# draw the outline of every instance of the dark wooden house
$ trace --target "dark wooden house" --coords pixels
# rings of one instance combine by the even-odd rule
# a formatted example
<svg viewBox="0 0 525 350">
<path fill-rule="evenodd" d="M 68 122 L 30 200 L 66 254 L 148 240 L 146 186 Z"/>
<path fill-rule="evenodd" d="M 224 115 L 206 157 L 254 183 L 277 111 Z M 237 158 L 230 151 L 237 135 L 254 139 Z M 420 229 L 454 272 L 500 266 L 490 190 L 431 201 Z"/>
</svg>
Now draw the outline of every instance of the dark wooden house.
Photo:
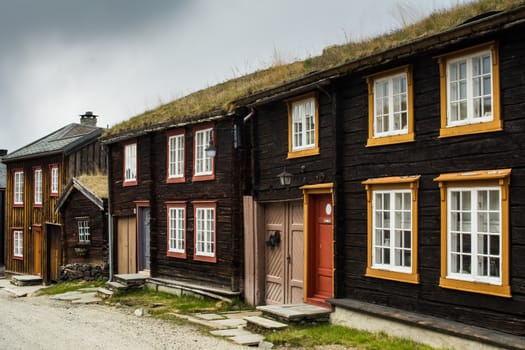
<svg viewBox="0 0 525 350">
<path fill-rule="evenodd" d="M 83 174 L 105 173 L 106 165 L 106 156 L 98 139 L 102 132 L 101 128 L 96 127 L 97 116 L 87 111 L 80 119 L 80 123 L 72 123 L 46 136 L 3 157 L 3 161 L 7 166 L 6 219 L 6 234 L 5 238 L 6 254 L 6 273 L 39 275 L 46 281 L 57 280 L 59 268 L 62 261 L 62 245 L 63 219 L 59 212 L 55 212 L 57 200 L 71 178 Z"/>
<path fill-rule="evenodd" d="M 107 272 L 109 252 L 107 207 L 108 201 L 108 194 L 107 175 L 85 175 L 71 179 L 58 199 L 55 210 L 61 214 L 63 221 L 63 243 L 62 266 L 81 264 L 81 268 L 85 270 L 85 265 L 89 265 L 89 273 L 94 275 L 94 271 L 100 272 L 100 276 L 89 276 L 93 277 L 101 277 L 103 271 Z M 64 273 L 63 279 L 72 278 L 66 274 L 71 273 L 73 277 L 80 276 L 72 265 L 67 268 L 61 268 Z M 73 269 L 70 273 L 69 269 Z"/>
<path fill-rule="evenodd" d="M 125 131 L 103 137 L 103 142 L 107 145 L 110 159 L 109 172 L 111 215 L 115 224 L 115 273 L 149 272 L 152 281 L 167 281 L 172 284 L 189 286 L 193 289 L 208 289 L 220 294 L 232 295 L 240 294 L 242 274 L 242 193 L 246 178 L 241 171 L 244 163 L 239 123 L 242 116 L 215 114 L 206 116 L 194 116 L 157 125 L 147 129 Z"/>
<path fill-rule="evenodd" d="M 350 311 L 367 315 L 378 314 L 387 319 L 411 321 L 405 314 L 434 317 L 458 331 L 465 324 L 519 336 L 525 336 L 525 231 L 523 191 L 525 187 L 524 109 L 525 105 L 525 6 L 499 13 L 488 13 L 451 29 L 357 59 L 336 67 L 309 75 L 274 89 L 240 99 L 236 103 L 256 109 L 251 121 L 253 156 L 253 194 L 245 199 L 246 299 L 256 303 L 291 303 L 297 301 L 329 303 L 336 311 Z M 313 148 L 293 152 L 294 145 L 308 139 L 310 129 L 314 130 Z M 292 174 L 291 185 L 280 186 L 277 176 Z M 314 101 L 313 118 L 306 111 L 309 98 Z M 326 249 L 322 235 L 327 232 L 332 236 L 326 242 L 334 241 Z M 333 289 L 322 288 L 329 277 Z M 295 269 L 296 260 L 304 261 L 304 267 Z M 300 286 L 297 299 L 293 298 L 295 286 Z"/>
<path fill-rule="evenodd" d="M 4 258 L 4 245 L 5 223 L 5 203 L 6 181 L 6 165 L 1 162 L 1 158 L 7 154 L 7 150 L 0 150 L 0 265 L 5 265 Z"/>
</svg>

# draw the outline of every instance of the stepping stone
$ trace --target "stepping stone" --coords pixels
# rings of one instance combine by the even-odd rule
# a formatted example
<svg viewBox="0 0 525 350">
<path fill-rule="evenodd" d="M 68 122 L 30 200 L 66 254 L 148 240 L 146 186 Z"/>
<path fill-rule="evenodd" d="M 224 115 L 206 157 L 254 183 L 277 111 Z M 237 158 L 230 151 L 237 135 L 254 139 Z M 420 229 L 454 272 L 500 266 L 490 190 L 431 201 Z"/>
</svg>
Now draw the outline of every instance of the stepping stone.
<svg viewBox="0 0 525 350">
<path fill-rule="evenodd" d="M 257 345 L 262 341 L 264 340 L 264 336 L 257 334 L 253 334 L 249 335 L 241 335 L 230 338 L 232 341 L 238 344 L 248 346 L 253 346 Z"/>
<path fill-rule="evenodd" d="M 37 285 L 42 284 L 42 278 L 38 276 L 30 275 L 15 275 L 17 276 L 13 276 L 10 282 L 15 285 L 20 286 L 24 286 Z"/>
<path fill-rule="evenodd" d="M 284 328 L 288 327 L 288 325 L 280 322 L 257 316 L 249 316 L 244 318 L 247 322 L 247 326 L 249 329 L 252 325 L 253 326 L 257 329 L 276 330 L 284 329 Z"/>
<path fill-rule="evenodd" d="M 210 334 L 217 336 L 227 337 L 231 337 L 244 335 L 248 335 L 253 334 L 253 333 L 241 328 L 234 328 L 230 329 L 216 330 L 210 331 Z"/>
<path fill-rule="evenodd" d="M 246 326 L 246 321 L 242 319 L 224 319 L 220 320 L 216 320 L 208 322 L 211 324 L 214 324 L 220 327 L 216 327 L 218 328 L 236 328 Z"/>
<path fill-rule="evenodd" d="M 221 320 L 225 319 L 225 317 L 218 314 L 210 313 L 200 313 L 193 315 L 198 318 L 211 321 L 214 320 Z"/>
<path fill-rule="evenodd" d="M 107 282 L 106 285 L 107 288 L 113 291 L 122 290 L 127 289 L 127 286 L 123 284 L 118 282 L 113 281 L 111 282 Z"/>
<path fill-rule="evenodd" d="M 96 289 L 96 295 L 104 299 L 107 298 L 111 297 L 114 293 L 114 292 L 106 288 L 101 288 L 103 287 Z"/>
<path fill-rule="evenodd" d="M 56 300 L 67 301 L 71 301 L 76 300 L 82 298 L 83 293 L 76 291 L 72 291 L 74 292 L 67 292 L 62 294 L 58 294 L 51 297 L 51 299 Z"/>
<path fill-rule="evenodd" d="M 28 296 L 27 295 L 27 292 L 23 291 L 16 290 L 8 288 L 5 288 L 4 290 L 9 293 L 13 296 L 17 298 L 24 297 Z"/>
<path fill-rule="evenodd" d="M 93 294 L 89 294 L 82 297 L 83 298 L 77 299 L 72 301 L 72 304 L 90 304 L 99 303 L 103 300 L 95 296 L 94 292 Z"/>
</svg>

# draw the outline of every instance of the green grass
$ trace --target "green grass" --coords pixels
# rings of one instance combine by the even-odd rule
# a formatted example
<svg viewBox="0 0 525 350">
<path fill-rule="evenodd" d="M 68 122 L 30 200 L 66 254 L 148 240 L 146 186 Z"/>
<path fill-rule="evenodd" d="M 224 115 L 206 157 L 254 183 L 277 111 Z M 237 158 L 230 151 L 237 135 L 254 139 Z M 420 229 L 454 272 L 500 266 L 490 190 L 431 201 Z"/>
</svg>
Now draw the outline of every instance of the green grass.
<svg viewBox="0 0 525 350">
<path fill-rule="evenodd" d="M 310 349 L 316 346 L 335 344 L 359 349 L 374 350 L 429 350 L 433 349 L 432 347 L 409 340 L 389 336 L 383 333 L 372 333 L 353 329 L 338 325 L 330 325 L 325 325 L 293 327 L 267 335 L 266 340 L 280 346 L 295 347 Z"/>
<path fill-rule="evenodd" d="M 96 288 L 105 286 L 106 280 L 96 280 L 94 281 L 76 281 L 60 282 L 51 286 L 39 290 L 39 294 L 52 295 L 60 294 L 73 291 L 76 291 L 83 288 Z"/>
</svg>

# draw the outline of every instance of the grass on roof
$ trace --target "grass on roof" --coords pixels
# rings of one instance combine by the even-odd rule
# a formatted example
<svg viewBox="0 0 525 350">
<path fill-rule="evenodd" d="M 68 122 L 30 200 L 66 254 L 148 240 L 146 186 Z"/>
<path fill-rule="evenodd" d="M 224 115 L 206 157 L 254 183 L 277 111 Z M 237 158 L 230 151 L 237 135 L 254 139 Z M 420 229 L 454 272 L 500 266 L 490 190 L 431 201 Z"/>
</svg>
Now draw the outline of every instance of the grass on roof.
<svg viewBox="0 0 525 350">
<path fill-rule="evenodd" d="M 387 49 L 427 36 L 444 31 L 460 24 L 473 17 L 489 11 L 498 11 L 507 10 L 525 4 L 525 0 L 481 0 L 457 6 L 447 10 L 438 10 L 427 17 L 413 24 L 405 26 L 398 30 L 365 40 L 327 47 L 320 56 L 305 59 L 287 64 L 277 64 L 269 68 L 239 77 L 193 93 L 152 110 L 147 111 L 128 120 L 116 125 L 107 131 L 104 136 L 110 136 L 142 129 L 149 126 L 170 122 L 181 122 L 185 120 L 189 120 L 193 117 L 216 111 L 228 112 L 234 109 L 233 101 L 251 94 L 272 88 L 315 71 L 321 71 Z"/>
<path fill-rule="evenodd" d="M 81 183 L 98 197 L 101 198 L 108 198 L 108 180 L 107 175 L 102 175 L 96 174 L 98 175 L 81 175 L 76 178 Z"/>
</svg>

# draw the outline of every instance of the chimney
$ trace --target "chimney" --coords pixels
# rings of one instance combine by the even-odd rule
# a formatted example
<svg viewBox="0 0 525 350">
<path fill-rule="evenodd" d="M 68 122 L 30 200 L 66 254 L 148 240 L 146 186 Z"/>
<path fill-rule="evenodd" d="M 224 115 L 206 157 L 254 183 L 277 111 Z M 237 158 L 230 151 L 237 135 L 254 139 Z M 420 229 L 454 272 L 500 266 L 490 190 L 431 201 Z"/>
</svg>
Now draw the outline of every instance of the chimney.
<svg viewBox="0 0 525 350">
<path fill-rule="evenodd" d="M 80 115 L 80 124 L 84 126 L 87 126 L 96 127 L 97 121 L 97 117 L 99 116 L 92 114 L 94 113 L 90 111 L 86 111 L 84 115 Z"/>
<path fill-rule="evenodd" d="M 8 150 L 6 149 L 0 149 L 0 157 L 5 156 L 8 152 Z"/>
</svg>

